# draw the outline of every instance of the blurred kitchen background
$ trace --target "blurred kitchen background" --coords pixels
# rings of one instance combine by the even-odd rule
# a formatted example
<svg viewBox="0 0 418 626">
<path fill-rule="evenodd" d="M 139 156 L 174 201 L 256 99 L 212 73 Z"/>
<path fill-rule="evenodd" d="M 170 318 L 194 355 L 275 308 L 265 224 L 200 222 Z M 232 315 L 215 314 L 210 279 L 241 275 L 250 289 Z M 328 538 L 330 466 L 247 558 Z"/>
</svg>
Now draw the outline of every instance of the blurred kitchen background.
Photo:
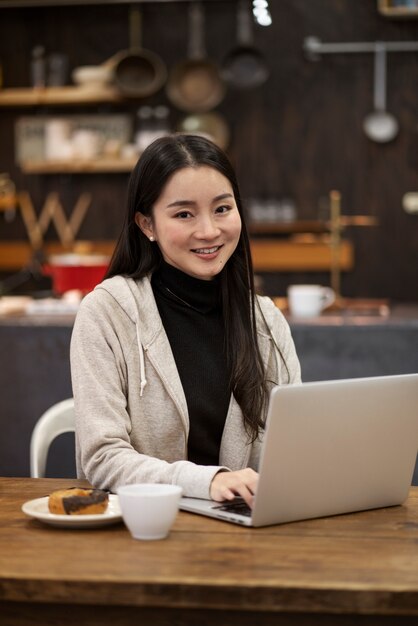
<svg viewBox="0 0 418 626">
<path fill-rule="evenodd" d="M 6 278 L 29 263 L 33 249 L 46 253 L 79 250 L 108 254 L 120 229 L 129 173 L 141 149 L 157 133 L 183 129 L 209 133 L 226 149 L 238 173 L 250 223 L 256 270 L 266 294 L 284 297 L 289 283 L 302 282 L 329 284 L 332 259 L 330 227 L 332 191 L 337 191 L 341 220 L 335 232 L 341 236 L 337 253 L 342 292 L 345 297 L 417 302 L 418 293 L 418 3 L 381 0 L 267 0 L 145 1 L 140 3 L 0 0 L 0 59 L 2 88 L 0 92 L 0 277 Z M 379 41 L 393 46 L 383 46 L 386 75 L 386 107 L 391 116 L 377 132 L 389 132 L 389 137 L 370 138 L 363 127 L 367 116 L 374 110 L 375 51 Z M 11 285 L 16 293 L 48 287 L 47 279 L 27 281 L 5 281 L 4 294 Z M 200 73 L 187 75 L 187 58 L 197 56 L 202 64 Z M 143 52 L 135 58 L 130 52 L 140 44 Z M 324 52 L 331 43 L 337 44 L 335 52 Z M 138 70 L 144 73 L 136 84 Z M 362 44 L 357 51 L 350 44 Z"/>
<path fill-rule="evenodd" d="M 0 383 L 2 438 L 0 445 L 0 475 L 28 476 L 30 435 L 38 417 L 53 404 L 72 395 L 69 361 L 70 338 L 79 297 L 102 278 L 121 225 L 130 173 L 141 151 L 155 136 L 178 130 L 206 133 L 226 149 L 238 175 L 248 218 L 258 289 L 273 297 L 288 318 L 301 364 L 303 381 L 418 372 L 418 2 L 414 0 L 206 0 L 199 3 L 185 0 L 149 0 L 135 3 L 44 0 L 0 0 Z M 310 319 L 298 319 L 287 310 L 287 286 L 305 283 L 332 286 L 339 297 L 329 309 Z M 74 473 L 74 445 L 64 441 L 55 449 L 48 474 L 64 477 Z M 413 482 L 418 485 L 418 465 Z"/>
</svg>

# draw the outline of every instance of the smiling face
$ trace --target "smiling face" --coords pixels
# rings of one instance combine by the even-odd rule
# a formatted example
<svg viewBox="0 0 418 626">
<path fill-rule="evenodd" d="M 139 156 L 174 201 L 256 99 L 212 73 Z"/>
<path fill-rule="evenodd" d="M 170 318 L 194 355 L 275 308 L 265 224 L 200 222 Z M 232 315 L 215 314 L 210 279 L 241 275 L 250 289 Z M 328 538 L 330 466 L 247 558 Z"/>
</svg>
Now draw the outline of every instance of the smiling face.
<svg viewBox="0 0 418 626">
<path fill-rule="evenodd" d="M 136 212 L 135 221 L 147 238 L 153 237 L 167 263 L 195 278 L 206 280 L 211 280 L 221 271 L 233 253 L 239 241 L 241 230 L 241 219 L 231 185 L 228 179 L 215 169 L 207 166 L 181 168 L 168 181 L 153 208 L 151 218 Z"/>
</svg>

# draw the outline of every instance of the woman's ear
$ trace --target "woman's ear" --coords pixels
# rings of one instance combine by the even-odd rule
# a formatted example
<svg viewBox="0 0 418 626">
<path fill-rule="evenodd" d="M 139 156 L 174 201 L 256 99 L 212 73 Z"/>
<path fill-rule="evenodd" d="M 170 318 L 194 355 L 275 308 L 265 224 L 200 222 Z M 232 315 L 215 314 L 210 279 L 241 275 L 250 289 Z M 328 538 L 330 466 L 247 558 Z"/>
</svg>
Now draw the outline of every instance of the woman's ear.
<svg viewBox="0 0 418 626">
<path fill-rule="evenodd" d="M 147 238 L 153 240 L 153 234 L 152 219 L 139 212 L 135 212 L 135 221 L 137 225 Z"/>
</svg>

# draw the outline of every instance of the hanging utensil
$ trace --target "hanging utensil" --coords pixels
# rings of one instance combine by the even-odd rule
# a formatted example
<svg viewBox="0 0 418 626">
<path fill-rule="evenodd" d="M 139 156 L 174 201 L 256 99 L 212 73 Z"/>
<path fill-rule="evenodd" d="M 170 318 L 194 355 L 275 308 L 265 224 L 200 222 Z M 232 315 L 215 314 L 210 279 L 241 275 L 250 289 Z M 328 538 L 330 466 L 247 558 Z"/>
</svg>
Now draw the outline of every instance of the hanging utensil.
<svg viewBox="0 0 418 626">
<path fill-rule="evenodd" d="M 228 147 L 230 136 L 228 125 L 224 117 L 217 112 L 212 112 L 197 114 L 191 114 L 182 119 L 177 128 L 178 131 L 185 133 L 199 135 L 209 138 L 223 150 L 224 150 Z"/>
<path fill-rule="evenodd" d="M 187 112 L 206 112 L 216 107 L 225 96 L 225 86 L 216 64 L 207 58 L 204 43 L 204 11 L 201 3 L 190 3 L 189 12 L 189 43 L 188 58 L 174 67 L 170 75 L 167 87 L 167 96 L 176 107 Z"/>
<path fill-rule="evenodd" d="M 389 142 L 395 138 L 398 133 L 399 126 L 395 117 L 386 111 L 386 49 L 384 44 L 376 43 L 375 52 L 374 79 L 374 111 L 366 116 L 363 123 L 363 128 L 366 135 L 372 140 L 381 143 Z"/>
<path fill-rule="evenodd" d="M 106 65 L 113 65 L 114 82 L 116 86 L 125 96 L 132 97 L 144 97 L 149 96 L 155 93 L 162 87 L 166 80 L 167 74 L 165 65 L 158 55 L 141 47 L 141 14 L 137 5 L 131 5 L 129 16 L 130 40 L 130 50 L 119 52 L 106 62 Z"/>
<path fill-rule="evenodd" d="M 233 86 L 242 89 L 249 89 L 259 86 L 265 82 L 269 75 L 269 70 L 266 64 L 263 55 L 253 46 L 252 18 L 249 5 L 248 0 L 241 0 L 237 7 L 237 36 L 238 46 L 229 53 L 224 61 L 222 74 L 225 80 Z"/>
</svg>

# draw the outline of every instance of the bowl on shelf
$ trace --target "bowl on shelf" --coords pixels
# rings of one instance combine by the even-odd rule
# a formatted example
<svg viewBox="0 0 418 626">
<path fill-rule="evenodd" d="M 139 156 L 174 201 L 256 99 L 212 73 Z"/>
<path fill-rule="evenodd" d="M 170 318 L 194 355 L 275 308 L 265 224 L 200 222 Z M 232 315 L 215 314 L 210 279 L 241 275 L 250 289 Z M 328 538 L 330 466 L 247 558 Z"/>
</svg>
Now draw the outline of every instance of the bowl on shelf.
<svg viewBox="0 0 418 626">
<path fill-rule="evenodd" d="M 94 89 L 95 88 L 100 88 L 109 85 L 113 78 L 113 72 L 111 68 L 105 65 L 99 65 L 95 66 L 91 65 L 92 66 L 81 66 L 74 69 L 72 73 L 72 79 L 75 84 L 81 87 Z"/>
</svg>

